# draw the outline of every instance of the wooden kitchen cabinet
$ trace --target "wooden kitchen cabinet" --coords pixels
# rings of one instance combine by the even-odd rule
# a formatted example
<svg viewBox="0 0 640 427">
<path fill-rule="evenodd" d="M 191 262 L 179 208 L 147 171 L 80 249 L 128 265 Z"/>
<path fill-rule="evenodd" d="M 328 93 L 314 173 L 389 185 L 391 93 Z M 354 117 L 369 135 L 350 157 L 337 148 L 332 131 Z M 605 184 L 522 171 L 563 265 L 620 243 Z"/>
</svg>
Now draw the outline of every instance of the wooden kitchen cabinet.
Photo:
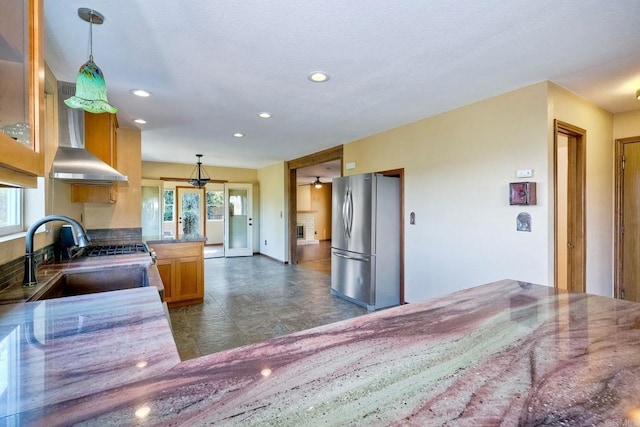
<svg viewBox="0 0 640 427">
<path fill-rule="evenodd" d="M 97 114 L 85 112 L 84 116 L 85 120 L 85 149 L 90 152 L 110 166 L 116 167 L 117 159 L 116 155 L 117 143 L 117 132 L 118 124 L 116 114 L 104 113 Z M 115 184 L 107 185 L 97 185 L 71 184 L 71 201 L 79 203 L 115 203 L 117 200 L 117 187 Z"/>
<path fill-rule="evenodd" d="M 42 17 L 42 0 L 16 0 L 2 3 L 2 14 L 0 18 L 0 178 L 4 185 L 36 188 L 36 176 L 44 176 L 44 80 L 43 39 L 44 25 Z"/>
<path fill-rule="evenodd" d="M 117 191 L 115 185 L 89 185 L 71 184 L 71 202 L 78 203 L 115 203 L 117 200 Z"/>
<path fill-rule="evenodd" d="M 164 298 L 169 307 L 175 307 L 202 303 L 204 298 L 204 242 L 200 241 L 189 242 L 179 241 L 168 241 L 160 243 L 146 243 L 155 252 L 157 259 L 156 264 L 164 285 Z"/>
</svg>

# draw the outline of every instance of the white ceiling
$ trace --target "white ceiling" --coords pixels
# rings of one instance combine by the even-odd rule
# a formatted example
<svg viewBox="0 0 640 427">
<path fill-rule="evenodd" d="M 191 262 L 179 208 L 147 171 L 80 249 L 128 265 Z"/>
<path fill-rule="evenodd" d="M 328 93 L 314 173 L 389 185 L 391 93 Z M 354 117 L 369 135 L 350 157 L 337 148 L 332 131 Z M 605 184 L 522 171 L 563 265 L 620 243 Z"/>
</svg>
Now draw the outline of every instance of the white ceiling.
<svg viewBox="0 0 640 427">
<path fill-rule="evenodd" d="M 336 160 L 327 162 L 296 169 L 297 184 L 302 184 L 307 183 L 311 184 L 316 180 L 316 176 L 322 183 L 331 182 L 332 178 L 341 176 L 341 164 L 340 160 Z"/>
<path fill-rule="evenodd" d="M 90 7 L 105 15 L 105 23 L 93 27 L 93 57 L 105 74 L 110 102 L 119 108 L 118 117 L 121 126 L 142 128 L 142 160 L 195 163 L 195 153 L 202 153 L 204 165 L 258 168 L 312 153 L 540 81 L 550 80 L 575 92 L 613 113 L 640 108 L 634 94 L 640 86 L 640 0 L 525 0 L 391 1 L 385 0 L 175 1 L 113 0 L 45 0 L 46 61 L 59 80 L 74 81 L 79 66 L 88 59 L 89 24 L 77 17 L 78 7 Z M 307 75 L 316 69 L 328 72 L 332 79 L 322 84 L 309 82 Z M 136 98 L 129 91 L 139 87 L 153 92 L 151 99 Z M 261 119 L 256 114 L 265 110 L 273 114 L 272 119 Z M 139 126 L 131 121 L 141 116 L 148 124 Z M 234 131 L 245 133 L 245 138 L 233 138 Z"/>
</svg>

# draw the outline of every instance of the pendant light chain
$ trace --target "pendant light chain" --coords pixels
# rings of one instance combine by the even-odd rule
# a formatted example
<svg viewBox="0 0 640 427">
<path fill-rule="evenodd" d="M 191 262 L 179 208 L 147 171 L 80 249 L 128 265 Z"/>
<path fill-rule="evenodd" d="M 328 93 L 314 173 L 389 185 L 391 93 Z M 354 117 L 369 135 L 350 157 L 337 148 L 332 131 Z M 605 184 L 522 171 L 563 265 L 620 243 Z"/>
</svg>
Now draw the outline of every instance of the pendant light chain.
<svg viewBox="0 0 640 427">
<path fill-rule="evenodd" d="M 89 39 L 90 43 L 90 53 L 89 60 L 93 62 L 93 58 L 92 39 L 92 34 L 93 18 L 94 14 L 92 9 L 90 12 L 89 20 L 90 26 L 90 35 Z"/>
</svg>

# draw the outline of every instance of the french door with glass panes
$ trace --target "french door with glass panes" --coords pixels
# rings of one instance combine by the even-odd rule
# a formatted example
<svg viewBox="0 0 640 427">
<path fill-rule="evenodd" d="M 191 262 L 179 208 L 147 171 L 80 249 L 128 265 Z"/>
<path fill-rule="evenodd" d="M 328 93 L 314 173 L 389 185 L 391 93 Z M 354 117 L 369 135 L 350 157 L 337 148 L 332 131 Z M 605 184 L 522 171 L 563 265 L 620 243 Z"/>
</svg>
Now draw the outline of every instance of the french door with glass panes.
<svg viewBox="0 0 640 427">
<path fill-rule="evenodd" d="M 199 189 L 192 187 L 176 187 L 177 197 L 177 223 L 176 236 L 181 239 L 186 238 L 205 237 L 204 219 L 205 197 L 204 188 Z"/>
<path fill-rule="evenodd" d="M 253 256 L 253 223 L 252 200 L 252 184 L 228 183 L 225 186 L 225 200 L 226 204 L 224 225 L 225 237 L 225 257 L 246 256 Z"/>
</svg>

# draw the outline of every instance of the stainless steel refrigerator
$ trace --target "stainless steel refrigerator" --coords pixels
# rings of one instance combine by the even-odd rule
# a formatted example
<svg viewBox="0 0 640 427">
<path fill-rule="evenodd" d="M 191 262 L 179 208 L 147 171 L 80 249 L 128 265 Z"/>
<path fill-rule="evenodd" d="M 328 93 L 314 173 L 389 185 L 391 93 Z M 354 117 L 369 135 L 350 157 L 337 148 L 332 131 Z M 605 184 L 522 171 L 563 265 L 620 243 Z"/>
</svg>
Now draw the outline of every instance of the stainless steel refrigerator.
<svg viewBox="0 0 640 427">
<path fill-rule="evenodd" d="M 370 311 L 400 304 L 400 215 L 400 179 L 370 173 L 332 179 L 332 239 L 331 262 L 331 293 L 339 296 L 365 307 Z"/>
</svg>

